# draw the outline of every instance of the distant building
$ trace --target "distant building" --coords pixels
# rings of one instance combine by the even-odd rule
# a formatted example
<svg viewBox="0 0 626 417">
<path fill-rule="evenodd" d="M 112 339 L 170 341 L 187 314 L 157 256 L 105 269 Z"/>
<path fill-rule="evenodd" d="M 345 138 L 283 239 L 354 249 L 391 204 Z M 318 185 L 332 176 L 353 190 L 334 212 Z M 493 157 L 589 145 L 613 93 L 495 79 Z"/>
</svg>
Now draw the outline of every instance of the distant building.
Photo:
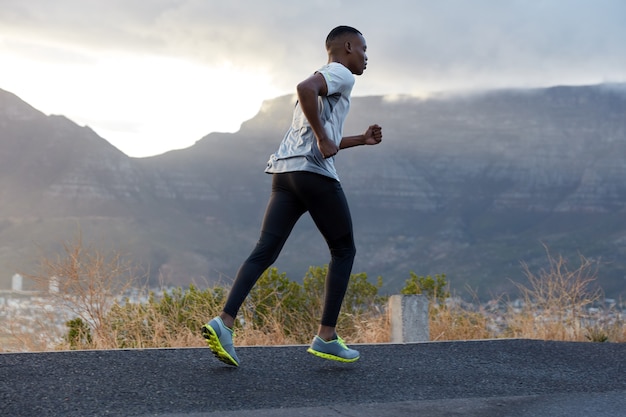
<svg viewBox="0 0 626 417">
<path fill-rule="evenodd" d="M 54 276 L 50 278 L 49 287 L 49 293 L 58 293 L 59 291 L 59 282 L 58 277 Z"/>
<path fill-rule="evenodd" d="M 12 280 L 12 291 L 17 292 L 21 292 L 23 289 L 23 278 L 21 275 L 17 273 L 13 275 Z"/>
</svg>

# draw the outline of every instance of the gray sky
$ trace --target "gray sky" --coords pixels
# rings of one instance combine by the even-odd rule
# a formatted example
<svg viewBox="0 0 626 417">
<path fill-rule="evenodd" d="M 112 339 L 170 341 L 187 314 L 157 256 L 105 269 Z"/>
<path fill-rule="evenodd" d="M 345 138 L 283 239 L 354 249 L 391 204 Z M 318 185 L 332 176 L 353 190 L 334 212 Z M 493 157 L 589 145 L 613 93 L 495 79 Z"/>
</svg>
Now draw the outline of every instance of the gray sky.
<svg viewBox="0 0 626 417">
<path fill-rule="evenodd" d="M 90 127 L 130 156 L 145 156 L 191 145 L 210 131 L 233 131 L 257 112 L 262 100 L 293 92 L 295 84 L 327 61 L 323 42 L 329 30 L 342 23 L 361 29 L 368 43 L 369 67 L 352 91 L 355 96 L 408 94 L 425 95 L 433 92 L 504 87 L 537 87 L 566 84 L 576 85 L 626 81 L 626 0 L 421 0 L 403 1 L 281 0 L 0 0 L 0 87 L 15 94 L 47 114 L 61 114 Z"/>
</svg>

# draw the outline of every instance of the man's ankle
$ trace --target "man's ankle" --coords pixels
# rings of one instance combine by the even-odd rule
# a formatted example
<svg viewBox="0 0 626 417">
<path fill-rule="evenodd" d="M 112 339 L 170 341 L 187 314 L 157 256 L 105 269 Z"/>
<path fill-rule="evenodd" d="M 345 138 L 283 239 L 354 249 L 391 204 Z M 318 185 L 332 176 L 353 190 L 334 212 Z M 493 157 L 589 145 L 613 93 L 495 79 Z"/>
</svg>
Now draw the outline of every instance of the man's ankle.
<svg viewBox="0 0 626 417">
<path fill-rule="evenodd" d="M 334 327 L 326 326 L 320 326 L 318 333 L 318 337 L 322 338 L 323 340 L 328 342 L 336 339 L 337 335 Z"/>
<path fill-rule="evenodd" d="M 230 328 L 232 330 L 234 327 L 234 318 L 228 314 L 223 312 L 219 314 L 219 316 L 226 327 Z"/>
</svg>

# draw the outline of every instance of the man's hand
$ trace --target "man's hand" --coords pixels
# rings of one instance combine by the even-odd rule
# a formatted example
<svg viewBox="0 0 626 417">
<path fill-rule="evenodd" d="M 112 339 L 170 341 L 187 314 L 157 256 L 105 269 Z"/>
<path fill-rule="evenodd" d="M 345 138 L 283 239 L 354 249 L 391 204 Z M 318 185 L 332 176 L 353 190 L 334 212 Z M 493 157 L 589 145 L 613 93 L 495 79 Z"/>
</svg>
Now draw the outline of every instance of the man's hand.
<svg viewBox="0 0 626 417">
<path fill-rule="evenodd" d="M 333 156 L 337 154 L 340 148 L 328 137 L 323 138 L 318 138 L 317 143 L 318 147 L 324 158 L 328 158 Z"/>
<path fill-rule="evenodd" d="M 344 149 L 362 145 L 376 145 L 382 141 L 382 128 L 377 124 L 369 126 L 365 133 L 361 135 L 352 136 L 348 136 L 343 138 L 340 144 L 339 149 Z"/>
<path fill-rule="evenodd" d="M 375 124 L 368 127 L 368 128 L 364 134 L 364 145 L 376 145 L 382 141 L 382 127 L 377 124 Z"/>
</svg>

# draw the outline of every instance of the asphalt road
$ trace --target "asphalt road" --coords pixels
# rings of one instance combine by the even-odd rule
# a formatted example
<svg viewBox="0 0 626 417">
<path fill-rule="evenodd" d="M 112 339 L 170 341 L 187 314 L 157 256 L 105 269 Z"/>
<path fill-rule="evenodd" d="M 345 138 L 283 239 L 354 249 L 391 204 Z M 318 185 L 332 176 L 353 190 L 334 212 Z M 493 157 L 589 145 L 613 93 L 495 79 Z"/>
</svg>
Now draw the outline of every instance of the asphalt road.
<svg viewBox="0 0 626 417">
<path fill-rule="evenodd" d="M 549 342 L 525 340 L 492 340 L 483 341 L 404 344 L 356 345 L 363 357 L 355 364 L 342 364 L 324 360 L 308 354 L 305 346 L 261 347 L 238 347 L 238 354 L 242 362 L 239 368 L 229 367 L 216 360 L 205 348 L 59 352 L 41 353 L 0 353 L 0 416 L 12 417 L 29 416 L 150 416 L 173 417 L 252 416 L 268 417 L 319 416 L 512 416 L 516 417 L 529 416 L 626 416 L 626 344 Z"/>
</svg>

